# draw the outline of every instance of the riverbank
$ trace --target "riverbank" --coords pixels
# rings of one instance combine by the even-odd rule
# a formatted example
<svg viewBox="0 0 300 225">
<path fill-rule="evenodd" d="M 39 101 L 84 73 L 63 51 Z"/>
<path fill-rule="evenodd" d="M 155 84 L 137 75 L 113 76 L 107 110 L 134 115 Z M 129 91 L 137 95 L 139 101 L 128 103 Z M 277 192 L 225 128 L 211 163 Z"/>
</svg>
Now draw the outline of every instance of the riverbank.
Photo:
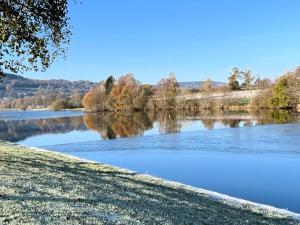
<svg viewBox="0 0 300 225">
<path fill-rule="evenodd" d="M 10 144 L 1 141 L 0 146 L 0 191 L 5 195 L 0 195 L 0 224 L 116 224 L 286 224 L 300 224 L 292 218 L 293 214 L 268 207 L 255 205 L 251 203 L 239 201 L 206 191 L 152 177 L 105 165 L 84 161 L 71 157 L 46 151 L 40 151 Z"/>
</svg>

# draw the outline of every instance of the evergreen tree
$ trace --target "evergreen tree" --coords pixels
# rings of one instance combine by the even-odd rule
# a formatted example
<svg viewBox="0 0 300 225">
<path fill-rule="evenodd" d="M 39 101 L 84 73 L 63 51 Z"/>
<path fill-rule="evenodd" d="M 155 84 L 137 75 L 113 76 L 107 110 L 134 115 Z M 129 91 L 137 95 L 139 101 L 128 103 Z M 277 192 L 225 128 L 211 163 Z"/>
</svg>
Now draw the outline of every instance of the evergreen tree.
<svg viewBox="0 0 300 225">
<path fill-rule="evenodd" d="M 109 95 L 110 94 L 112 89 L 113 89 L 115 80 L 114 80 L 113 76 L 110 76 L 106 79 L 105 84 L 106 95 Z"/>
</svg>

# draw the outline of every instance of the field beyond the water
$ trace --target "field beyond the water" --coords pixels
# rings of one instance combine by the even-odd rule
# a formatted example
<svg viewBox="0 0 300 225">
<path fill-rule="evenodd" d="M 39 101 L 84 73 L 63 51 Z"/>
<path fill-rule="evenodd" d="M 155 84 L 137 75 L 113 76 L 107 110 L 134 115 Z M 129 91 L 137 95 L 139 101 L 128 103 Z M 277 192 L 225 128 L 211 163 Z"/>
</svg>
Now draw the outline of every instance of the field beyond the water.
<svg viewBox="0 0 300 225">
<path fill-rule="evenodd" d="M 285 214 L 272 209 L 260 208 L 250 204 L 243 204 L 231 202 L 225 199 L 216 198 L 202 190 L 148 176 L 135 173 L 106 165 L 88 162 L 60 154 L 35 150 L 3 142 L 0 142 L 0 224 L 207 224 L 215 225 L 222 224 L 280 224 L 284 225 L 291 224 L 300 224 Z"/>
</svg>

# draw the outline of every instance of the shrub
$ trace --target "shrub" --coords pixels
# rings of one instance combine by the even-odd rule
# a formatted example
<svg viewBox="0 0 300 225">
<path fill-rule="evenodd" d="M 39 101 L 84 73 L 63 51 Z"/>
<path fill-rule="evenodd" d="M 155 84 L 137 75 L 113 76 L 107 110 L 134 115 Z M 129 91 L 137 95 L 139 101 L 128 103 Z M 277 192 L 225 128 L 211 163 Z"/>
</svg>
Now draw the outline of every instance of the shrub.
<svg viewBox="0 0 300 225">
<path fill-rule="evenodd" d="M 67 101 L 62 99 L 57 99 L 59 100 L 56 100 L 52 103 L 51 108 L 56 111 L 63 110 L 63 109 L 67 109 L 69 106 L 69 105 Z"/>
<path fill-rule="evenodd" d="M 275 85 L 272 90 L 272 96 L 269 103 L 271 108 L 287 109 L 296 107 L 299 100 L 299 94 L 300 90 L 299 79 L 293 73 L 289 73 L 281 77 L 276 81 Z"/>
<path fill-rule="evenodd" d="M 254 97 L 250 102 L 251 109 L 252 108 L 258 108 L 265 109 L 269 108 L 269 104 L 272 94 L 272 89 L 268 89 L 264 91 L 263 91 L 257 96 Z"/>
</svg>

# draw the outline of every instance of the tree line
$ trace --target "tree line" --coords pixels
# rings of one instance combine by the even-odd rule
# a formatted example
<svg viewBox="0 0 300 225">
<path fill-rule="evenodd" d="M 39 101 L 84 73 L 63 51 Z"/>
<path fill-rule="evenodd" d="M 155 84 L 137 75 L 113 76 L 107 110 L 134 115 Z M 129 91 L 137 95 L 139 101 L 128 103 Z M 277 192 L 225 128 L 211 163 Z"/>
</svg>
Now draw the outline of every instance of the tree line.
<svg viewBox="0 0 300 225">
<path fill-rule="evenodd" d="M 178 98 L 178 96 L 190 95 L 195 94 L 186 88 L 180 88 L 178 82 L 174 73 L 169 74 L 166 78 L 161 79 L 156 85 L 152 86 L 148 84 L 142 84 L 134 78 L 133 74 L 127 74 L 122 76 L 116 80 L 111 76 L 104 81 L 102 81 L 95 87 L 85 94 L 82 104 L 86 111 L 98 112 L 101 111 L 130 111 L 153 110 L 188 109 L 210 109 L 214 108 L 223 109 L 231 105 L 235 105 L 246 106 L 254 108 L 266 108 L 287 109 L 296 108 L 299 103 L 300 85 L 300 67 L 294 71 L 286 73 L 273 82 L 269 79 L 260 79 L 259 76 L 255 76 L 251 70 L 247 69 L 243 71 L 235 67 L 231 71 L 228 78 L 228 86 L 214 86 L 212 81 L 208 79 L 202 83 L 197 92 L 210 94 L 216 92 L 223 92 L 259 89 L 261 94 L 251 99 L 226 99 L 220 100 L 204 99 L 190 100 L 182 98 Z"/>
<path fill-rule="evenodd" d="M 233 67 L 231 71 L 228 78 L 228 88 L 233 91 L 242 90 L 242 89 L 251 90 L 252 88 L 256 88 L 263 89 L 268 88 L 273 85 L 272 84 L 272 80 L 268 79 L 269 78 L 261 79 L 258 74 L 257 76 L 251 69 L 248 69 L 242 70 L 236 67 Z"/>
<path fill-rule="evenodd" d="M 134 78 L 133 74 L 126 74 L 115 80 L 112 76 L 108 77 L 105 81 L 101 81 L 98 86 L 95 87 L 84 96 L 82 104 L 87 111 L 128 111 L 132 110 L 137 111 L 149 109 L 171 109 L 176 107 L 176 96 L 180 93 L 179 85 L 174 74 L 170 74 L 167 78 L 161 79 L 155 87 L 148 84 L 142 84 Z"/>
<path fill-rule="evenodd" d="M 240 107 L 289 109 L 296 108 L 299 103 L 300 83 L 300 67 L 294 71 L 290 71 L 284 74 L 274 81 L 267 79 L 261 79 L 250 70 L 241 70 L 235 67 L 230 72 L 228 78 L 228 84 L 221 86 L 214 85 L 214 82 L 210 79 L 205 80 L 197 89 L 193 88 L 180 87 L 178 82 L 174 73 L 169 74 L 166 78 L 160 79 L 156 85 L 144 84 L 135 79 L 133 74 L 126 74 L 116 79 L 112 75 L 95 85 L 91 85 L 90 90 L 85 93 L 83 89 L 68 90 L 67 93 L 64 88 L 51 89 L 47 88 L 39 88 L 33 96 L 15 99 L 3 99 L 0 103 L 0 108 L 20 109 L 24 110 L 28 109 L 49 108 L 56 110 L 75 108 L 83 108 L 87 111 L 95 112 L 106 111 L 131 111 L 154 110 L 165 110 L 182 109 L 195 111 L 205 109 L 219 109 L 226 110 L 236 106 Z M 216 93 L 227 93 L 244 90 L 253 90 L 256 89 L 260 90 L 260 94 L 252 98 L 244 99 L 237 98 L 227 99 L 214 99 L 209 97 Z M 192 96 L 199 93 L 206 96 L 206 98 L 190 100 L 181 96 Z"/>
</svg>

